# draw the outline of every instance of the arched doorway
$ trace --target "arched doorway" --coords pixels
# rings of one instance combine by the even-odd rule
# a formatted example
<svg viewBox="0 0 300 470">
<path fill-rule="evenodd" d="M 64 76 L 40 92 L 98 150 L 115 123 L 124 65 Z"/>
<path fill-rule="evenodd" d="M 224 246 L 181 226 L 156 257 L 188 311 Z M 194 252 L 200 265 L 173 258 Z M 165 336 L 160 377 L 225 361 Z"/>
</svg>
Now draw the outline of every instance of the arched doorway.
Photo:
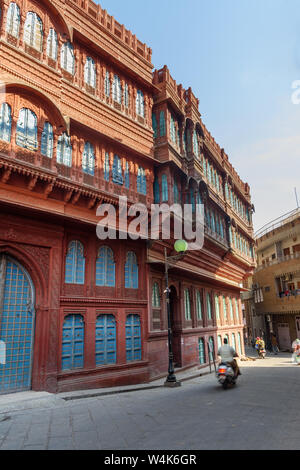
<svg viewBox="0 0 300 470">
<path fill-rule="evenodd" d="M 170 288 L 170 292 L 169 296 L 170 300 L 170 315 L 171 319 L 172 341 L 173 357 L 174 367 L 181 367 L 181 344 L 178 317 L 179 319 L 179 301 L 176 289 L 173 285 Z"/>
<path fill-rule="evenodd" d="M 0 338 L 2 353 L 0 367 L 0 394 L 29 390 L 31 389 L 31 379 L 33 348 L 35 313 L 34 306 L 35 298 L 34 287 L 31 279 L 27 271 L 19 262 L 7 255 L 1 253 L 0 258 Z"/>
</svg>

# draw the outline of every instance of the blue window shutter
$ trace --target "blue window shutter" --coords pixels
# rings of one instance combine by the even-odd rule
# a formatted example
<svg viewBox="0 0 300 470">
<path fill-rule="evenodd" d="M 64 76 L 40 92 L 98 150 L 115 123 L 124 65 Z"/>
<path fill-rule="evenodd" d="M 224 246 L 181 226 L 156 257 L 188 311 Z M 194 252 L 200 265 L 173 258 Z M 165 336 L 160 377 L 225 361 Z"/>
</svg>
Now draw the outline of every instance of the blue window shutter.
<svg viewBox="0 0 300 470">
<path fill-rule="evenodd" d="M 98 286 L 115 287 L 115 268 L 114 255 L 112 249 L 108 247 L 101 247 L 98 253 L 98 257 L 96 261 L 96 285 Z"/>
<path fill-rule="evenodd" d="M 97 87 L 96 86 L 96 66 L 94 61 L 91 57 L 87 57 L 86 62 L 84 69 L 84 82 L 93 88 Z"/>
<path fill-rule="evenodd" d="M 157 138 L 158 135 L 157 130 L 157 122 L 156 117 L 154 113 L 152 113 L 152 124 L 154 136 L 154 138 Z"/>
<path fill-rule="evenodd" d="M 142 354 L 141 331 L 141 324 L 139 315 L 131 314 L 127 316 L 126 323 L 126 362 L 140 361 L 142 358 Z"/>
<path fill-rule="evenodd" d="M 139 167 L 138 171 L 137 180 L 137 192 L 141 194 L 146 195 L 147 193 L 147 187 L 145 171 L 142 167 Z"/>
<path fill-rule="evenodd" d="M 48 157 L 48 158 L 52 158 L 53 154 L 53 129 L 52 125 L 48 122 L 45 122 L 44 127 L 42 134 L 41 141 L 41 154 Z"/>
<path fill-rule="evenodd" d="M 121 160 L 116 154 L 114 157 L 112 175 L 112 181 L 117 184 L 119 185 L 123 185 L 124 179 L 123 181 L 122 166 Z"/>
<path fill-rule="evenodd" d="M 167 175 L 163 174 L 162 177 L 162 202 L 167 202 L 169 198 L 168 195 L 168 186 Z"/>
<path fill-rule="evenodd" d="M 159 182 L 157 177 L 155 177 L 154 184 L 154 202 L 155 204 L 159 204 L 160 202 L 160 189 Z"/>
<path fill-rule="evenodd" d="M 70 370 L 84 367 L 84 323 L 82 315 L 70 315 L 65 318 L 63 326 L 62 349 L 62 370 Z"/>
<path fill-rule="evenodd" d="M 116 324 L 115 317 L 112 315 L 105 314 L 97 317 L 96 324 L 96 366 L 111 364 L 115 364 L 117 361 L 117 353 L 116 330 Z"/>
<path fill-rule="evenodd" d="M 201 338 L 199 338 L 199 360 L 201 365 L 206 363 L 205 351 L 205 347 L 204 340 Z"/>
<path fill-rule="evenodd" d="M 16 3 L 12 2 L 11 2 L 8 9 L 7 14 L 7 16 L 6 31 L 10 34 L 15 37 L 19 37 L 20 19 L 20 9 Z"/>
<path fill-rule="evenodd" d="M 47 56 L 52 59 L 56 61 L 57 60 L 58 50 L 58 40 L 56 31 L 52 28 L 50 28 L 47 40 Z"/>
<path fill-rule="evenodd" d="M 164 111 L 161 111 L 160 114 L 160 136 L 162 137 L 166 135 L 166 128 L 165 115 Z"/>
<path fill-rule="evenodd" d="M 86 142 L 84 147 L 82 163 L 82 168 L 84 173 L 94 176 L 95 166 L 95 157 L 94 148 L 92 144 L 90 142 Z"/>
<path fill-rule="evenodd" d="M 7 142 L 10 142 L 11 138 L 11 129 L 12 121 L 11 112 L 11 108 L 7 103 L 3 103 L 0 110 L 0 139 Z"/>
<path fill-rule="evenodd" d="M 105 155 L 104 168 L 104 180 L 108 182 L 110 177 L 110 168 L 109 159 L 109 155 L 106 151 Z"/>
<path fill-rule="evenodd" d="M 128 190 L 130 187 L 130 177 L 129 164 L 126 160 L 125 169 L 125 186 Z"/>
<path fill-rule="evenodd" d="M 34 112 L 27 108 L 22 108 L 20 111 L 16 131 L 16 142 L 18 146 L 32 150 L 37 150 L 38 146 L 37 137 L 37 118 Z"/>
<path fill-rule="evenodd" d="M 174 178 L 174 185 L 173 189 L 174 203 L 176 204 L 180 203 L 179 196 L 178 186 L 176 178 Z"/>
<path fill-rule="evenodd" d="M 78 241 L 72 241 L 69 245 L 67 254 L 66 258 L 65 273 L 65 284 L 78 284 L 83 285 L 85 281 L 85 260 L 84 256 L 83 245 Z"/>
<path fill-rule="evenodd" d="M 58 139 L 57 150 L 57 163 L 66 165 L 67 166 L 71 167 L 72 165 L 72 151 L 71 140 L 69 136 L 64 132 Z"/>
<path fill-rule="evenodd" d="M 136 256 L 134 252 L 128 252 L 127 254 L 125 266 L 125 288 L 136 289 L 138 289 L 139 279 L 139 274 L 138 269 L 137 260 Z"/>
</svg>

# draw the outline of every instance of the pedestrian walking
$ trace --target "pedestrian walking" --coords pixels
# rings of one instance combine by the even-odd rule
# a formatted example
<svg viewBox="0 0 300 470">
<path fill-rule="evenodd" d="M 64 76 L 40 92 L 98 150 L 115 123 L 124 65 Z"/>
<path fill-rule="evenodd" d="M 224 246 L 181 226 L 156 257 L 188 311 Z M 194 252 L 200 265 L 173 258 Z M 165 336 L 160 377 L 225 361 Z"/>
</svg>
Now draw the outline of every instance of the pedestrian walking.
<svg viewBox="0 0 300 470">
<path fill-rule="evenodd" d="M 271 338 L 272 350 L 275 355 L 277 355 L 279 351 L 277 339 L 275 334 L 273 332 Z"/>
</svg>

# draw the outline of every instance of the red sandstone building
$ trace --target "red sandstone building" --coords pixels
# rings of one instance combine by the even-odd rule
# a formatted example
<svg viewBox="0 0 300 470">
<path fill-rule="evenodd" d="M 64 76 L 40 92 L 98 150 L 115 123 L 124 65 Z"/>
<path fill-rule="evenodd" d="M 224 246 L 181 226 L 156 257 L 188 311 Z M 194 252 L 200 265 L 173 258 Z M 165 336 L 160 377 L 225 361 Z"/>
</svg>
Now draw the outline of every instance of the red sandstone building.
<svg viewBox="0 0 300 470">
<path fill-rule="evenodd" d="M 240 294 L 243 279 L 251 274 L 254 266 L 253 237 L 249 186 L 241 181 L 224 152 L 216 143 L 202 122 L 197 99 L 192 92 L 177 85 L 167 68 L 153 71 L 150 49 L 91 0 L 2 0 L 0 26 L 0 79 L 3 83 L 0 106 L 0 196 L 1 212 L 0 237 L 1 283 L 0 341 L 6 357 L 0 361 L 0 393 L 31 389 L 54 392 L 144 382 L 166 375 L 168 362 L 167 325 L 164 290 L 164 247 L 172 254 L 173 241 L 117 240 L 101 241 L 96 235 L 97 207 L 105 202 L 117 206 L 119 196 L 126 196 L 130 205 L 140 202 L 150 210 L 151 204 L 164 202 L 195 205 L 201 201 L 205 206 L 205 242 L 202 251 L 190 252 L 170 270 L 171 306 L 174 356 L 177 367 L 205 366 L 209 359 L 208 343 L 216 347 L 226 335 L 239 352 L 243 353 L 243 325 Z"/>
</svg>

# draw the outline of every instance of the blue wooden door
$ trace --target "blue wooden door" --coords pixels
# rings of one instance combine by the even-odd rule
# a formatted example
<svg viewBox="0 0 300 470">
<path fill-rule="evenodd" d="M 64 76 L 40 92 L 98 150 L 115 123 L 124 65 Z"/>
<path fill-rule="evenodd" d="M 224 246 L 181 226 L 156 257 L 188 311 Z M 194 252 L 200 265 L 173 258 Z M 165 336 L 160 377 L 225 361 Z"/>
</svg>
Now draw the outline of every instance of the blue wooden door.
<svg viewBox="0 0 300 470">
<path fill-rule="evenodd" d="M 74 314 L 76 315 L 69 315 L 65 318 L 63 326 L 62 349 L 62 370 L 70 370 L 79 368 L 83 368 L 84 364 L 84 325 L 83 316 Z"/>
<path fill-rule="evenodd" d="M 115 364 L 117 359 L 116 354 L 116 326 L 115 317 L 112 315 L 101 315 L 97 317 L 96 328 L 96 365 Z"/>
<path fill-rule="evenodd" d="M 127 316 L 126 325 L 126 358 L 127 362 L 138 361 L 142 359 L 141 331 L 141 326 L 140 319 L 139 315 L 132 314 Z"/>
<path fill-rule="evenodd" d="M 0 322 L 0 340 L 4 345 L 6 353 L 4 363 L 0 363 L 0 393 L 7 393 L 27 390 L 31 390 L 31 377 L 33 346 L 34 326 L 34 290 L 32 282 L 29 275 L 23 267 L 16 261 L 6 256 L 2 255 L 0 261 L 0 290 L 1 301 Z"/>
</svg>

